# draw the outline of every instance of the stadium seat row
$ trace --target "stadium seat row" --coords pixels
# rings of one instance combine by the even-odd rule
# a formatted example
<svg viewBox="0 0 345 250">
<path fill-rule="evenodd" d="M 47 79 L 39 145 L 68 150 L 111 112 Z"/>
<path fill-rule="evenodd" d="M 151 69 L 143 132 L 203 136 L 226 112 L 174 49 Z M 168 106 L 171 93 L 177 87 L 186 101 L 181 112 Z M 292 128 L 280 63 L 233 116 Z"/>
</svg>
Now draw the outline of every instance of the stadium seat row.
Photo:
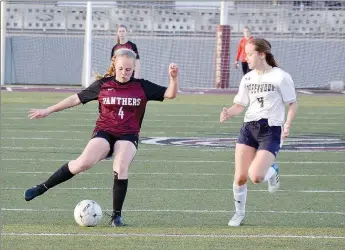
<svg viewBox="0 0 345 250">
<path fill-rule="evenodd" d="M 93 29 L 102 31 L 115 30 L 118 24 L 124 23 L 133 31 L 163 31 L 168 32 L 172 31 L 193 32 L 214 32 L 216 26 L 219 22 L 219 10 L 213 9 L 208 11 L 204 10 L 190 9 L 181 10 L 148 8 L 144 9 L 135 8 L 129 9 L 122 8 L 102 9 L 98 8 L 93 10 Z M 345 10 L 328 11 L 322 10 L 301 11 L 283 8 L 262 11 L 257 9 L 247 9 L 249 8 L 230 12 L 228 18 L 233 32 L 241 32 L 244 26 L 248 24 L 254 32 L 285 33 L 345 33 Z M 9 4 L 7 8 L 7 28 L 9 31 L 14 30 L 43 30 L 47 31 L 52 30 L 60 31 L 71 30 L 84 30 L 85 26 L 85 21 L 86 9 L 79 7 L 59 7 L 52 5 L 31 5 Z"/>
</svg>

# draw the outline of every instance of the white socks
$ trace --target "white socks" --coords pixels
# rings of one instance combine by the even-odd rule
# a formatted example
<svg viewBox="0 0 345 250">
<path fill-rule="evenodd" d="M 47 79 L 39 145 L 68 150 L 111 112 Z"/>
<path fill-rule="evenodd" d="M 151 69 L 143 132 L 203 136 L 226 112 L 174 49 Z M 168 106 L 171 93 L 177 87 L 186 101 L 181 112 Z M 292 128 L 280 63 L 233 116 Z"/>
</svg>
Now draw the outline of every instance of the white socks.
<svg viewBox="0 0 345 250">
<path fill-rule="evenodd" d="M 245 214 L 245 208 L 247 193 L 247 185 L 245 184 L 241 186 L 239 186 L 234 183 L 233 184 L 233 190 L 236 213 Z"/>
<path fill-rule="evenodd" d="M 265 176 L 263 182 L 264 180 L 264 182 L 269 180 L 276 172 L 276 170 L 271 166 L 268 170 Z"/>
</svg>

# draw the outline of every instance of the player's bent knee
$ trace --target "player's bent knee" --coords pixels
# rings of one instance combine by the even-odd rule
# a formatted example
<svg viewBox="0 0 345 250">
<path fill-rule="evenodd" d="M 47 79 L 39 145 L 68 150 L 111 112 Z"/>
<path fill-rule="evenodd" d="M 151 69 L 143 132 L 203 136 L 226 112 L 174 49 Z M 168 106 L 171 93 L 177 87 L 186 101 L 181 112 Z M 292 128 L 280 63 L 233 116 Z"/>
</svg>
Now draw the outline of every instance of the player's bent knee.
<svg viewBox="0 0 345 250">
<path fill-rule="evenodd" d="M 128 179 L 128 170 L 129 166 L 121 165 L 123 166 L 115 167 L 114 171 L 117 172 L 118 179 Z"/>
<path fill-rule="evenodd" d="M 264 176 L 263 176 L 256 174 L 249 174 L 249 177 L 254 184 L 258 184 L 262 182 L 264 180 Z"/>
<path fill-rule="evenodd" d="M 93 164 L 91 162 L 79 159 L 75 160 L 73 160 L 69 162 L 69 168 L 71 172 L 71 173 L 76 174 L 80 173 L 87 170 L 93 166 Z"/>
</svg>

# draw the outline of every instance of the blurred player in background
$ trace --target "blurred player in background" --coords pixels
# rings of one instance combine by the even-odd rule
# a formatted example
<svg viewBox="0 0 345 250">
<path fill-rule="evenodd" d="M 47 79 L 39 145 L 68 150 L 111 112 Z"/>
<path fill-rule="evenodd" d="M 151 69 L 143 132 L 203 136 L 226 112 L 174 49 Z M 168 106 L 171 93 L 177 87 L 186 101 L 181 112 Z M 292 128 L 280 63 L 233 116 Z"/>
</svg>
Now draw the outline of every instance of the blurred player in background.
<svg viewBox="0 0 345 250">
<path fill-rule="evenodd" d="M 176 97 L 178 88 L 178 66 L 172 62 L 169 66 L 169 72 L 170 82 L 168 88 L 158 85 L 146 80 L 133 78 L 131 77 L 135 66 L 136 54 L 132 51 L 128 49 L 118 49 L 115 53 L 112 67 L 110 67 L 105 77 L 92 83 L 88 88 L 63 100 L 55 105 L 49 107 L 45 109 L 35 109 L 29 111 L 29 119 L 35 119 L 42 118 L 59 111 L 95 100 L 99 101 L 99 116 L 92 137 L 82 153 L 76 160 L 72 160 L 65 164 L 58 170 L 46 181 L 25 191 L 24 196 L 25 200 L 29 201 L 42 194 L 53 187 L 70 179 L 75 175 L 87 170 L 105 158 L 113 155 L 113 169 L 114 173 L 112 226 L 124 226 L 121 213 L 127 190 L 128 182 L 128 169 L 137 151 L 140 130 L 146 107 L 147 101 L 163 101 L 165 98 L 172 99 Z"/>
<path fill-rule="evenodd" d="M 251 35 L 251 31 L 248 26 L 244 27 L 243 33 L 244 37 L 241 39 L 238 45 L 238 47 L 234 64 L 236 69 L 240 66 L 238 62 L 240 59 L 241 63 L 243 74 L 244 75 L 250 71 L 251 70 L 248 66 L 248 64 L 246 60 L 245 47 L 249 40 L 254 38 Z"/>
<path fill-rule="evenodd" d="M 136 63 L 134 73 L 134 78 L 139 78 L 140 74 L 140 58 L 136 44 L 135 44 L 127 39 L 127 27 L 124 25 L 119 25 L 118 29 L 117 30 L 116 44 L 113 47 L 111 53 L 111 60 L 114 55 L 117 49 L 124 48 L 130 49 L 136 53 Z"/>
<path fill-rule="evenodd" d="M 266 39 L 251 39 L 245 47 L 246 57 L 249 67 L 253 70 L 243 76 L 239 88 L 238 92 L 234 99 L 234 105 L 229 108 L 224 108 L 220 115 L 220 122 L 222 123 L 228 119 L 241 113 L 248 107 L 244 118 L 244 123 L 242 127 L 236 144 L 235 155 L 235 172 L 233 186 L 233 191 L 235 203 L 236 213 L 229 222 L 228 226 L 238 226 L 242 224 L 245 216 L 245 209 L 247 193 L 247 183 L 248 175 L 254 184 L 268 181 L 268 190 L 271 194 L 277 191 L 280 183 L 278 173 L 278 165 L 274 163 L 278 152 L 281 148 L 282 142 L 289 134 L 292 123 L 295 116 L 297 107 L 294 83 L 290 75 L 278 67 L 271 50 L 271 45 Z M 288 105 L 288 111 L 285 123 L 285 105 Z"/>
</svg>

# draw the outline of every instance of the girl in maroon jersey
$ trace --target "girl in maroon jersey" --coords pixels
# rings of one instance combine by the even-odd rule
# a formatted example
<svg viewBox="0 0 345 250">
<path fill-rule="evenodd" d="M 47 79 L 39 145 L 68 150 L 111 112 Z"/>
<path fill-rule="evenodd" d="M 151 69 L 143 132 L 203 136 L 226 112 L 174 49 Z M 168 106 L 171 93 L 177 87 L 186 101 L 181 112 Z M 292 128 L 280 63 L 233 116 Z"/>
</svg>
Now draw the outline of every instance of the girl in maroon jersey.
<svg viewBox="0 0 345 250">
<path fill-rule="evenodd" d="M 45 109 L 34 109 L 29 111 L 29 118 L 34 119 L 43 118 L 53 113 L 94 100 L 98 100 L 100 113 L 91 139 L 80 156 L 76 159 L 65 164 L 58 170 L 46 181 L 38 185 L 26 190 L 24 194 L 25 200 L 29 201 L 42 194 L 51 188 L 59 184 L 68 180 L 77 174 L 87 170 L 100 161 L 113 155 L 114 186 L 113 184 L 113 205 L 112 226 L 123 226 L 121 212 L 127 190 L 128 182 L 128 169 L 137 151 L 139 134 L 146 107 L 147 102 L 151 100 L 162 101 L 165 99 L 172 99 L 176 97 L 178 89 L 178 66 L 174 63 L 169 64 L 169 71 L 170 81 L 168 87 L 164 87 L 143 79 L 131 78 L 135 65 L 136 55 L 132 50 L 126 49 L 120 49 L 115 52 L 115 58 L 105 77 L 98 80 L 93 83 L 86 89 L 65 99 L 58 103 Z"/>
<path fill-rule="evenodd" d="M 140 59 L 138 51 L 136 44 L 132 42 L 127 39 L 127 27 L 124 25 L 119 25 L 118 29 L 117 30 L 116 44 L 113 47 L 111 53 L 111 60 L 115 54 L 116 50 L 122 48 L 126 48 L 131 50 L 135 52 L 136 54 L 136 58 L 135 69 L 133 75 L 135 78 L 139 78 L 140 72 Z"/>
</svg>

